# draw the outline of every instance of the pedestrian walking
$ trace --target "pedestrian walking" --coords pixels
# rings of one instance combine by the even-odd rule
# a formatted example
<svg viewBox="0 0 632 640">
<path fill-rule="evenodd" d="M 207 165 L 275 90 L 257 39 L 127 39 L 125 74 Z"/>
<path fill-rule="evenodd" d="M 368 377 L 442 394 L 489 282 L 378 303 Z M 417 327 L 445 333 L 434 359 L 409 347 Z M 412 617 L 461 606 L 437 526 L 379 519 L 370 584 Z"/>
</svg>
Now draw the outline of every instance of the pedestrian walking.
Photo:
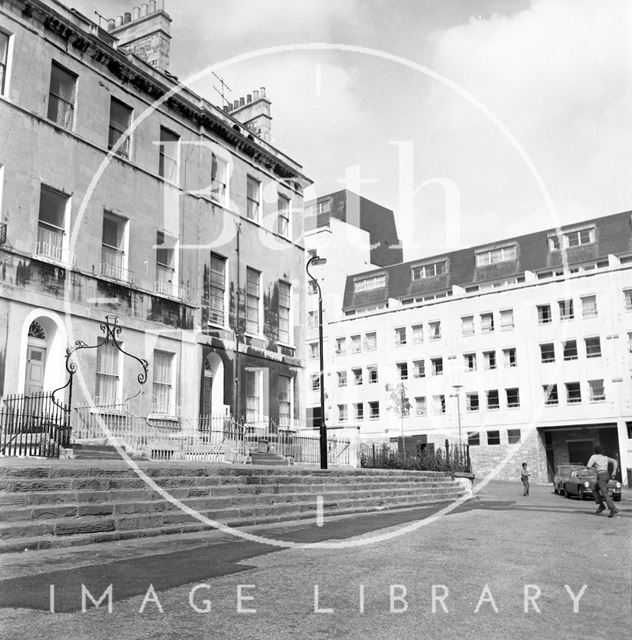
<svg viewBox="0 0 632 640">
<path fill-rule="evenodd" d="M 616 474 L 618 464 L 616 460 L 604 455 L 601 446 L 597 445 L 594 448 L 594 453 L 588 461 L 587 468 L 595 468 L 597 475 L 597 481 L 593 493 L 595 501 L 598 505 L 596 513 L 599 514 L 604 511 L 607 505 L 610 510 L 609 517 L 613 517 L 620 512 L 615 506 L 607 486 L 610 479 L 610 474 L 608 468 L 609 463 L 613 465 L 612 476 Z"/>
<path fill-rule="evenodd" d="M 522 465 L 520 477 L 523 485 L 523 496 L 529 496 L 529 480 L 530 472 L 528 471 L 528 467 L 525 461 Z"/>
</svg>

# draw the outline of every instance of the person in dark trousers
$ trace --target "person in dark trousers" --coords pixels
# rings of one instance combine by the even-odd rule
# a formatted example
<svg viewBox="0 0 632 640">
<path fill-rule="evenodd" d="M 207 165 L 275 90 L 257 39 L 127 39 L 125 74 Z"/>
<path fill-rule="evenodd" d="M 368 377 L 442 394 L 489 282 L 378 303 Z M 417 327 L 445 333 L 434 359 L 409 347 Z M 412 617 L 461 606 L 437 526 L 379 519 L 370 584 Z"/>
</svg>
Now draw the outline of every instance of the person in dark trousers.
<svg viewBox="0 0 632 640">
<path fill-rule="evenodd" d="M 521 481 L 523 485 L 523 496 L 529 496 L 529 478 L 530 474 L 528 470 L 527 463 L 526 463 L 522 463 L 521 476 L 520 474 Z"/>
<path fill-rule="evenodd" d="M 610 476 L 608 469 L 608 463 L 613 465 L 612 476 L 616 474 L 618 464 L 616 460 L 604 455 L 601 446 L 597 445 L 594 448 L 594 453 L 588 461 L 587 468 L 595 468 L 597 475 L 597 482 L 593 492 L 595 501 L 598 505 L 596 513 L 599 514 L 604 511 L 607 505 L 610 510 L 609 517 L 613 517 L 620 512 L 615 506 L 607 487 Z"/>
</svg>

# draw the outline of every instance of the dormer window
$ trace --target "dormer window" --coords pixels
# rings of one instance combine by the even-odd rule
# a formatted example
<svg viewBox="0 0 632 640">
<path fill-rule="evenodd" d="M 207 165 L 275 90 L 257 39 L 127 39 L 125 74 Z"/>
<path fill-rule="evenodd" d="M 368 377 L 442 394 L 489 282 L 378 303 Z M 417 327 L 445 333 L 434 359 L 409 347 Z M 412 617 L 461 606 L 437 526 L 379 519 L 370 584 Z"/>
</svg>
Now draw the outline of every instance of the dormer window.
<svg viewBox="0 0 632 640">
<path fill-rule="evenodd" d="M 415 266 L 411 268 L 411 276 L 412 280 L 419 280 L 433 277 L 447 273 L 447 261 L 445 260 L 423 265 Z"/>
<path fill-rule="evenodd" d="M 550 251 L 554 251 L 582 245 L 594 243 L 595 241 L 595 228 L 591 227 L 565 232 L 561 234 L 553 234 L 548 237 Z"/>
<path fill-rule="evenodd" d="M 386 274 L 380 274 L 380 275 L 359 279 L 354 281 L 354 293 L 357 293 L 377 289 L 382 288 L 386 286 Z"/>
<path fill-rule="evenodd" d="M 515 261 L 517 258 L 517 248 L 515 244 L 487 250 L 476 253 L 476 267 L 481 267 L 508 261 Z"/>
</svg>

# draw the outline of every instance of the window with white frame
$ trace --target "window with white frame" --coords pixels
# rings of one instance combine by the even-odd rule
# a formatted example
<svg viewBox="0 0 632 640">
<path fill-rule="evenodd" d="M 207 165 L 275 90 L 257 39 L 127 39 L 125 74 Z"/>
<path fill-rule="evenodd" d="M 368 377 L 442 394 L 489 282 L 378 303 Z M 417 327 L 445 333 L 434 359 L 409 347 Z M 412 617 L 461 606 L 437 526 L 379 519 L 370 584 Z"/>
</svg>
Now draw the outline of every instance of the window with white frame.
<svg viewBox="0 0 632 640">
<path fill-rule="evenodd" d="M 604 402 L 606 399 L 604 382 L 603 378 L 598 380 L 588 380 L 589 390 L 589 402 Z"/>
<path fill-rule="evenodd" d="M 546 304 L 544 305 L 537 305 L 538 321 L 539 324 L 547 324 L 552 322 L 551 304 Z"/>
<path fill-rule="evenodd" d="M 369 409 L 369 419 L 374 420 L 379 419 L 380 415 L 379 401 L 368 401 Z"/>
<path fill-rule="evenodd" d="M 516 348 L 504 348 L 503 350 L 503 354 L 504 368 L 510 368 L 517 366 Z"/>
<path fill-rule="evenodd" d="M 581 394 L 581 386 L 579 382 L 570 382 L 566 383 L 565 382 L 567 403 L 570 404 L 581 403 L 582 399 Z"/>
<path fill-rule="evenodd" d="M 164 231 L 157 231 L 156 238 L 156 271 L 155 292 L 166 295 L 176 295 L 177 291 L 176 264 L 175 239 L 166 237 Z"/>
<path fill-rule="evenodd" d="M 261 186 L 261 182 L 253 177 L 251 176 L 247 176 L 247 205 L 246 214 L 248 219 L 257 222 L 260 220 Z"/>
<path fill-rule="evenodd" d="M 71 72 L 60 65 L 53 60 L 51 67 L 51 71 L 47 117 L 65 129 L 72 129 L 73 124 L 75 97 L 75 90 L 77 75 Z"/>
<path fill-rule="evenodd" d="M 557 393 L 557 384 L 545 384 L 541 386 L 544 393 L 544 404 L 548 407 L 556 406 L 560 402 Z"/>
<path fill-rule="evenodd" d="M 311 359 L 318 359 L 319 357 L 319 343 L 317 342 L 311 342 L 313 343 L 309 343 L 309 355 Z"/>
<path fill-rule="evenodd" d="M 359 335 L 354 335 L 350 337 L 350 353 L 360 353 L 362 348 L 361 341 L 361 336 Z"/>
<path fill-rule="evenodd" d="M 127 219 L 123 218 L 108 211 L 104 211 L 102 231 L 101 275 L 125 281 L 129 280 L 129 272 L 127 268 L 127 227 L 128 223 Z"/>
<path fill-rule="evenodd" d="M 374 384 L 378 383 L 378 369 L 376 365 L 369 365 L 371 366 L 367 366 L 367 375 L 368 383 L 370 384 Z"/>
<path fill-rule="evenodd" d="M 494 332 L 494 322 L 493 313 L 484 313 L 480 315 L 481 325 L 481 331 L 484 333 Z"/>
<path fill-rule="evenodd" d="M 278 194 L 277 217 L 277 233 L 283 237 L 288 238 L 290 233 L 290 198 L 282 194 Z"/>
<path fill-rule="evenodd" d="M 486 392 L 487 410 L 494 410 L 499 409 L 500 404 L 499 397 L 499 391 L 496 389 L 492 390 L 487 390 Z"/>
<path fill-rule="evenodd" d="M 311 385 L 312 391 L 319 391 L 320 389 L 320 375 L 318 374 L 312 374 L 311 377 Z"/>
<path fill-rule="evenodd" d="M 419 416 L 423 416 L 427 414 L 427 404 L 425 396 L 415 397 L 415 415 Z"/>
<path fill-rule="evenodd" d="M 486 432 L 487 438 L 487 444 L 490 445 L 500 445 L 500 431 L 498 430 L 490 430 Z"/>
<path fill-rule="evenodd" d="M 412 344 L 421 344 L 423 341 L 423 324 L 418 324 L 411 327 L 412 335 Z"/>
<path fill-rule="evenodd" d="M 248 267 L 246 275 L 246 330 L 248 333 L 258 335 L 261 328 L 260 316 L 261 286 L 261 273 L 253 268 Z"/>
<path fill-rule="evenodd" d="M 279 342 L 288 345 L 292 344 L 291 335 L 291 284 L 283 281 L 279 281 L 278 286 L 279 295 L 278 306 L 278 322 Z"/>
<path fill-rule="evenodd" d="M 468 446 L 480 446 L 480 433 L 478 432 L 467 432 L 467 438 Z"/>
<path fill-rule="evenodd" d="M 246 418 L 247 422 L 254 425 L 263 421 L 263 370 L 255 368 L 247 368 L 245 372 L 246 382 Z"/>
<path fill-rule="evenodd" d="M 338 355 L 344 355 L 346 352 L 346 338 L 342 337 L 336 339 L 335 348 L 335 353 Z"/>
<path fill-rule="evenodd" d="M 625 310 L 629 311 L 632 310 L 632 289 L 627 289 L 623 291 L 624 297 L 624 302 Z"/>
<path fill-rule="evenodd" d="M 379 275 L 361 278 L 354 281 L 354 293 L 357 293 L 377 289 L 382 288 L 386 286 L 386 274 L 380 274 Z"/>
<path fill-rule="evenodd" d="M 595 231 L 594 227 L 565 232 L 561 234 L 549 235 L 549 249 L 553 251 L 571 247 L 594 243 L 595 241 Z"/>
<path fill-rule="evenodd" d="M 211 253 L 210 260 L 210 280 L 209 303 L 209 322 L 215 324 L 222 326 L 226 325 L 226 273 L 227 262 L 226 258 L 215 253 Z"/>
<path fill-rule="evenodd" d="M 174 393 L 173 382 L 174 378 L 173 371 L 174 354 L 159 350 L 154 350 L 153 375 L 153 400 L 152 409 L 154 413 L 163 414 L 174 414 Z"/>
<path fill-rule="evenodd" d="M 365 334 L 365 338 L 364 342 L 366 351 L 375 351 L 377 348 L 377 341 L 376 332 L 370 332 Z"/>
<path fill-rule="evenodd" d="M 464 366 L 466 371 L 475 371 L 477 367 L 476 364 L 476 353 L 467 353 L 463 355 L 464 359 Z"/>
<path fill-rule="evenodd" d="M 465 316 L 461 318 L 461 331 L 463 336 L 468 336 L 474 334 L 474 317 L 470 315 L 471 316 Z"/>
<path fill-rule="evenodd" d="M 425 279 L 445 274 L 447 271 L 447 261 L 444 260 L 423 265 L 415 266 L 411 268 L 411 280 L 418 280 Z"/>
<path fill-rule="evenodd" d="M 492 351 L 487 351 L 483 352 L 484 369 L 489 370 L 496 369 L 496 353 L 493 349 Z"/>
<path fill-rule="evenodd" d="M 358 402 L 360 403 L 354 403 L 354 419 L 357 420 L 363 420 L 364 418 L 364 406 L 362 402 Z"/>
<path fill-rule="evenodd" d="M 432 375 L 438 376 L 443 374 L 443 357 L 431 358 Z"/>
<path fill-rule="evenodd" d="M 425 360 L 414 360 L 413 363 L 413 378 L 421 378 L 425 377 Z"/>
<path fill-rule="evenodd" d="M 345 370 L 340 370 L 342 371 L 337 371 L 337 377 L 338 387 L 346 387 L 347 385 L 347 371 Z"/>
<path fill-rule="evenodd" d="M 466 410 L 471 412 L 475 412 L 479 410 L 479 396 L 478 392 L 466 392 Z"/>
<path fill-rule="evenodd" d="M 210 198 L 222 206 L 225 207 L 228 193 L 228 162 L 213 152 L 211 159 L 211 175 Z"/>
<path fill-rule="evenodd" d="M 67 213 L 69 201 L 69 196 L 48 186 L 42 184 L 40 190 L 40 199 L 37 240 L 35 249 L 35 253 L 58 261 L 62 261 L 64 254 L 65 234 Z"/>
<path fill-rule="evenodd" d="M 559 300 L 558 303 L 559 311 L 561 320 L 568 320 L 574 318 L 574 308 L 573 299 Z"/>
<path fill-rule="evenodd" d="M 280 375 L 278 378 L 279 391 L 279 427 L 283 429 L 289 429 L 292 425 L 294 398 L 294 381 L 293 377 Z"/>
<path fill-rule="evenodd" d="M 351 369 L 353 384 L 356 385 L 362 385 L 363 383 L 363 375 L 362 368 L 355 368 Z"/>
<path fill-rule="evenodd" d="M 105 339 L 100 337 L 96 343 L 100 346 L 97 350 L 96 387 L 96 393 L 97 397 L 95 403 L 100 406 L 117 404 L 120 399 L 120 358 L 121 352 L 110 342 L 106 342 Z"/>
<path fill-rule="evenodd" d="M 408 378 L 408 363 L 406 362 L 398 362 L 400 363 L 396 363 L 396 365 L 398 372 L 398 376 L 400 380 L 407 380 Z"/>
<path fill-rule="evenodd" d="M 507 408 L 516 408 L 520 407 L 520 397 L 518 388 L 507 388 L 506 390 Z"/>
<path fill-rule="evenodd" d="M 108 149 L 113 149 L 120 141 L 120 146 L 117 147 L 116 153 L 126 158 L 130 156 L 131 147 L 130 140 L 130 135 L 125 133 L 130 127 L 132 119 L 133 109 L 116 98 L 111 96 L 108 144 Z"/>
<path fill-rule="evenodd" d="M 11 39 L 10 35 L 0 30 L 0 95 L 5 95 L 7 90 L 8 80 L 9 50 Z"/>
<path fill-rule="evenodd" d="M 517 258 L 517 249 L 516 245 L 508 245 L 505 246 L 476 253 L 476 267 L 480 267 L 510 261 L 515 261 Z"/>
<path fill-rule="evenodd" d="M 440 321 L 429 322 L 429 326 L 430 340 L 433 341 L 441 339 L 441 325 Z"/>
<path fill-rule="evenodd" d="M 570 340 L 563 341 L 563 359 L 566 361 L 571 360 L 575 360 L 578 358 L 577 341 L 574 339 Z"/>
<path fill-rule="evenodd" d="M 445 414 L 446 408 L 445 395 L 433 395 L 432 399 L 433 401 L 433 413 L 438 414 Z"/>
<path fill-rule="evenodd" d="M 407 341 L 406 332 L 406 327 L 399 327 L 394 330 L 395 335 L 394 340 L 396 345 L 406 345 Z"/>
<path fill-rule="evenodd" d="M 514 328 L 514 318 L 513 309 L 506 309 L 500 311 L 500 326 L 501 330 L 509 330 Z"/>
<path fill-rule="evenodd" d="M 507 429 L 508 440 L 508 444 L 516 444 L 521 441 L 521 430 L 519 429 Z"/>
<path fill-rule="evenodd" d="M 314 310 L 310 311 L 308 311 L 307 318 L 307 326 L 309 329 L 313 329 L 318 327 L 318 312 Z"/>
<path fill-rule="evenodd" d="M 555 361 L 555 350 L 554 343 L 544 343 L 540 344 L 541 358 L 541 363 L 549 363 Z"/>
<path fill-rule="evenodd" d="M 168 129 L 161 126 L 160 129 L 159 154 L 159 175 L 167 181 L 177 185 L 179 182 L 179 144 L 180 136 Z"/>
<path fill-rule="evenodd" d="M 582 311 L 582 316 L 585 318 L 594 317 L 598 316 L 596 295 L 590 295 L 581 297 Z"/>
<path fill-rule="evenodd" d="M 601 357 L 602 353 L 601 349 L 600 336 L 596 336 L 592 337 L 585 337 L 586 358 L 592 358 Z"/>
</svg>

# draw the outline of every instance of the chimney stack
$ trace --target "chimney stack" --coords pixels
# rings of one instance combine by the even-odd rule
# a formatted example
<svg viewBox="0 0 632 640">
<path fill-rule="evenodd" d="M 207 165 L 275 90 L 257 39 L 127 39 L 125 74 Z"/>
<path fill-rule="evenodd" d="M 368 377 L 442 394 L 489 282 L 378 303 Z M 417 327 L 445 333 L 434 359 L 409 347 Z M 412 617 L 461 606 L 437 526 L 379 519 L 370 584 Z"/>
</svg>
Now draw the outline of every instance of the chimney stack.
<svg viewBox="0 0 632 640">
<path fill-rule="evenodd" d="M 234 100 L 232 104 L 227 106 L 227 112 L 234 118 L 244 125 L 248 129 L 263 140 L 269 142 L 271 135 L 271 104 L 266 95 L 265 87 L 261 87 L 260 89 Z"/>
<path fill-rule="evenodd" d="M 149 3 L 140 4 L 108 24 L 108 32 L 118 40 L 117 45 L 120 50 L 132 53 L 152 66 L 160 70 L 167 71 L 169 66 L 170 48 L 170 29 L 171 17 L 164 11 L 164 0 L 150 0 Z"/>
</svg>

